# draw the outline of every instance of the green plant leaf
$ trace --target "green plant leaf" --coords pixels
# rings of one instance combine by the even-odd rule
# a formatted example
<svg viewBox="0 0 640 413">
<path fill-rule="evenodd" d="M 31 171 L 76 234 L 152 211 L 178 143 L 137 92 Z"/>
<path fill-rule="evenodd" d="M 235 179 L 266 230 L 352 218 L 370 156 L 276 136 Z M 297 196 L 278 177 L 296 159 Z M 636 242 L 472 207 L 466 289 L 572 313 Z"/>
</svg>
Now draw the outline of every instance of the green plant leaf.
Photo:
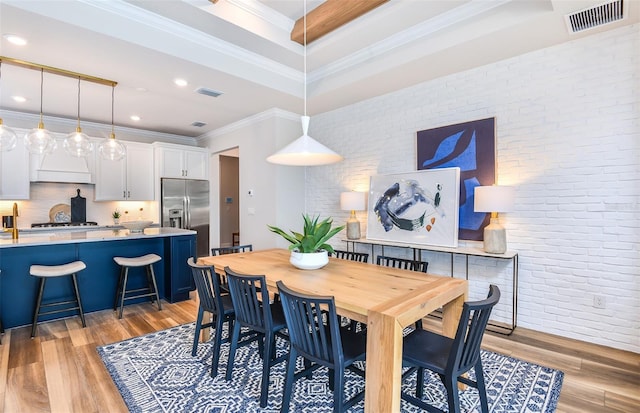
<svg viewBox="0 0 640 413">
<path fill-rule="evenodd" d="M 274 226 L 268 226 L 269 230 L 281 236 L 291 243 L 288 250 L 297 250 L 302 253 L 312 253 L 322 250 L 326 250 L 333 253 L 334 251 L 333 247 L 325 242 L 345 228 L 345 225 L 331 229 L 333 223 L 333 219 L 329 217 L 320 221 L 319 216 L 310 216 L 303 213 L 303 232 L 290 231 L 290 234 Z"/>
</svg>

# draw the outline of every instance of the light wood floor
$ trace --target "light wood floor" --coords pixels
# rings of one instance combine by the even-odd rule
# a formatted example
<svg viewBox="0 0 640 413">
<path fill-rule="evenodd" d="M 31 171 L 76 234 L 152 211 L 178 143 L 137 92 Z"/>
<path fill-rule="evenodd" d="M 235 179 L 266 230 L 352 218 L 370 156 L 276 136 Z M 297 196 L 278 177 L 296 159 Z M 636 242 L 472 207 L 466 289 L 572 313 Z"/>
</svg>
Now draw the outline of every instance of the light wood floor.
<svg viewBox="0 0 640 413">
<path fill-rule="evenodd" d="M 82 412 L 127 412 L 126 407 L 95 349 L 99 346 L 194 321 L 197 309 L 195 300 L 175 304 L 164 303 L 162 312 L 150 304 L 130 305 L 125 308 L 125 316 L 119 321 L 111 310 L 87 314 L 87 327 L 82 330 L 78 317 L 40 324 L 38 337 L 30 340 L 30 326 L 7 330 L 0 346 L 0 412 Z M 640 412 L 640 355 L 538 333 L 518 327 L 512 336 L 507 337 L 492 333 L 485 334 L 483 345 L 487 349 L 562 370 L 565 376 L 557 412 Z M 433 325 L 438 322 L 430 319 L 426 323 Z"/>
</svg>

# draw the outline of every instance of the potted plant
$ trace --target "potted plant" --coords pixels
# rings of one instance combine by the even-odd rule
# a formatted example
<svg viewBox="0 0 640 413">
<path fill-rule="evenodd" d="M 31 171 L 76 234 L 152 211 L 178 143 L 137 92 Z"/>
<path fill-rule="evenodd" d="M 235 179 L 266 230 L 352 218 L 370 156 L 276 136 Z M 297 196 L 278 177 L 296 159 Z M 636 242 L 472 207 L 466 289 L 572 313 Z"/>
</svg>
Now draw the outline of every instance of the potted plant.
<svg viewBox="0 0 640 413">
<path fill-rule="evenodd" d="M 322 267 L 328 263 L 328 252 L 334 253 L 333 247 L 326 242 L 345 227 L 341 226 L 332 229 L 332 218 L 327 218 L 319 222 L 319 216 L 311 217 L 307 214 L 303 214 L 304 225 L 302 234 L 291 230 L 291 234 L 287 233 L 281 229 L 274 226 L 268 226 L 269 230 L 281 236 L 292 244 L 288 247 L 291 252 L 290 262 L 299 269 L 317 269 Z"/>
<path fill-rule="evenodd" d="M 115 209 L 112 214 L 112 217 L 115 225 L 119 224 L 119 220 L 121 216 L 121 214 L 119 210 L 117 209 Z"/>
</svg>

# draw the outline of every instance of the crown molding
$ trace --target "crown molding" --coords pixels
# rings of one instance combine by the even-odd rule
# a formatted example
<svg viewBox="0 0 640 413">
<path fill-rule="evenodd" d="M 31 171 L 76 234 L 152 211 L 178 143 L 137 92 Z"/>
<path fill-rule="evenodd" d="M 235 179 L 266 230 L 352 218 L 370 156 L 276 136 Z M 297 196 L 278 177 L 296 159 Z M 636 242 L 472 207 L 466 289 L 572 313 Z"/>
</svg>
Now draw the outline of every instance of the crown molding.
<svg viewBox="0 0 640 413">
<path fill-rule="evenodd" d="M 290 120 L 296 122 L 300 122 L 300 114 L 295 113 L 277 108 L 273 108 L 262 112 L 243 119 L 210 132 L 199 136 L 196 139 L 199 144 L 205 142 L 209 139 L 224 135 L 249 126 L 269 119 L 276 118 Z"/>
</svg>

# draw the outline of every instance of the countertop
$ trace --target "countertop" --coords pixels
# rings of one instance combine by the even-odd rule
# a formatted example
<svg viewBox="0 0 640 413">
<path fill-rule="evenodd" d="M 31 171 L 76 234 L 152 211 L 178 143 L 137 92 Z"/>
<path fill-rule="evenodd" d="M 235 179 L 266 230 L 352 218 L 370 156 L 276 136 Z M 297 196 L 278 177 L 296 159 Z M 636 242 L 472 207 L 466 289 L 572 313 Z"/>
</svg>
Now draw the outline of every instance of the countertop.
<svg viewBox="0 0 640 413">
<path fill-rule="evenodd" d="M 0 248 L 27 246 L 37 246 L 63 244 L 87 242 L 95 242 L 164 237 L 196 234 L 196 231 L 175 228 L 163 227 L 148 227 L 142 232 L 132 232 L 122 227 L 103 227 L 88 229 L 84 227 L 69 229 L 69 227 L 62 227 L 58 229 L 48 228 L 33 230 L 20 230 L 18 239 L 14 241 L 11 237 L 11 233 L 5 233 L 0 236 Z"/>
</svg>

